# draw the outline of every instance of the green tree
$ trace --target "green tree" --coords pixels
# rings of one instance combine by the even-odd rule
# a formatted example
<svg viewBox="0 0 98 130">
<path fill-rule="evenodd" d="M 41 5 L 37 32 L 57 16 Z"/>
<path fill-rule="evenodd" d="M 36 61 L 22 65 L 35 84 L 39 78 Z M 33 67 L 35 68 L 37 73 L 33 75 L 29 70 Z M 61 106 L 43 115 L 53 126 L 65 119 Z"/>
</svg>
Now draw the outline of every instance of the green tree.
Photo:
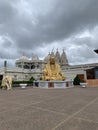
<svg viewBox="0 0 98 130">
<path fill-rule="evenodd" d="M 34 81 L 35 79 L 36 78 L 32 77 L 31 76 L 30 81 Z"/>
<path fill-rule="evenodd" d="M 76 85 L 80 85 L 81 80 L 80 79 L 77 74 L 76 77 L 74 79 L 73 84 Z"/>
</svg>

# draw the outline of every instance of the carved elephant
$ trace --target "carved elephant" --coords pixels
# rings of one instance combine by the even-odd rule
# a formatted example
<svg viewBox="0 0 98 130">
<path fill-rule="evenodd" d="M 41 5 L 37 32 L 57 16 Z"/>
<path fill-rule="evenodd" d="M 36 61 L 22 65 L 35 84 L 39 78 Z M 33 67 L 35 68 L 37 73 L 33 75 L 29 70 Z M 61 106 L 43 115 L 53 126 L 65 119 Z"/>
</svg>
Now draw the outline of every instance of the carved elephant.
<svg viewBox="0 0 98 130">
<path fill-rule="evenodd" d="M 8 90 L 12 89 L 12 77 L 10 76 L 4 76 L 2 80 L 2 85 L 1 83 L 2 89 L 8 88 L 6 89 Z"/>
</svg>

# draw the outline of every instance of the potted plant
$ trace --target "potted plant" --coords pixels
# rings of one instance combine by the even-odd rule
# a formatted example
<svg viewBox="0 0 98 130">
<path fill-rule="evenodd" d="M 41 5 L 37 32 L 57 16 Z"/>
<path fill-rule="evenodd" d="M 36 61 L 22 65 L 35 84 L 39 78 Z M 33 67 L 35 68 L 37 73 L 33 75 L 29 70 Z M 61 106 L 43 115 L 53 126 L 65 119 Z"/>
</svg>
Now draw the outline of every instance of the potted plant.
<svg viewBox="0 0 98 130">
<path fill-rule="evenodd" d="M 82 87 L 86 87 L 87 85 L 87 84 L 86 80 L 82 80 L 80 83 L 80 84 Z"/>
<path fill-rule="evenodd" d="M 19 84 L 21 88 L 26 88 L 27 84 L 27 82 L 26 84 L 24 80 L 23 82 Z"/>
</svg>

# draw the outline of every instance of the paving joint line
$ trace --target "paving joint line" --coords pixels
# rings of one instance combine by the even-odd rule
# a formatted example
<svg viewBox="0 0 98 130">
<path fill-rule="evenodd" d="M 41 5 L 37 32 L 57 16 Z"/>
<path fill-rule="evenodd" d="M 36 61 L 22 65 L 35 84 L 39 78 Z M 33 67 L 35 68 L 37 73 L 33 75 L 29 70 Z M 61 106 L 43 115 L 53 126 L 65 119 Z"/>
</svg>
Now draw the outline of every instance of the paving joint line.
<svg viewBox="0 0 98 130">
<path fill-rule="evenodd" d="M 31 105 L 34 105 L 42 102 L 34 102 L 36 103 L 32 103 L 27 106 L 28 105 L 21 104 L 22 106 L 22 108 L 27 107 Z M 11 112 L 12 112 L 12 111 L 20 109 L 20 107 L 16 107 L 11 109 L 10 108 Z M 9 110 L 4 110 L 6 111 L 0 111 L 0 113 L 5 112 L 9 112 Z M 17 105 L 19 105 L 18 102 Z M 33 107 L 34 109 L 34 106 Z"/>
<path fill-rule="evenodd" d="M 47 109 L 46 109 L 39 107 L 34 106 L 35 108 L 40 110 L 50 112 L 62 115 L 66 115 L 64 116 L 69 115 L 67 113 L 63 113 L 55 111 L 54 111 Z"/>
<path fill-rule="evenodd" d="M 78 119 L 86 121 L 91 122 L 98 124 L 98 122 L 91 120 L 78 117 L 74 117 L 74 119 Z"/>
<path fill-rule="evenodd" d="M 29 106 L 32 105 L 38 104 L 48 100 L 51 100 L 59 97 L 57 95 L 56 97 L 45 100 L 42 100 L 42 101 L 29 104 Z M 21 103 L 22 107 L 26 107 L 27 105 L 22 104 Z M 9 112 L 7 111 L 1 111 L 0 113 L 5 112 Z M 16 108 L 15 109 L 13 108 L 12 110 L 13 112 Z M 19 103 L 15 103 L 15 104 L 19 105 Z M 10 100 L 9 103 L 12 103 Z M 20 108 L 18 107 L 17 107 L 18 110 Z M 34 107 L 36 108 L 37 107 L 33 106 Z M 61 95 L 61 97 L 62 97 L 62 96 Z"/>
<path fill-rule="evenodd" d="M 81 112 L 86 108 L 95 102 L 98 98 L 97 96 L 96 98 L 87 104 L 78 111 L 73 114 L 66 119 L 62 121 L 57 125 L 53 128 L 50 130 L 55 130 L 63 124 L 75 116 L 79 113 Z"/>
</svg>

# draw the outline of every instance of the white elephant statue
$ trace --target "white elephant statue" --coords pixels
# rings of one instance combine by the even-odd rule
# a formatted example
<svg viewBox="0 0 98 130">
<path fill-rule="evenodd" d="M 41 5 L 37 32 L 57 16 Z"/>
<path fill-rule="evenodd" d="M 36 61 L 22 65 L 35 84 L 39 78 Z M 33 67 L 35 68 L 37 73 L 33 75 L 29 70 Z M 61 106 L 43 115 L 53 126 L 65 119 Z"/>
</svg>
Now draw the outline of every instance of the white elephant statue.
<svg viewBox="0 0 98 130">
<path fill-rule="evenodd" d="M 4 76 L 2 80 L 2 85 L 1 83 L 2 89 L 5 89 L 6 86 L 8 91 L 9 90 L 12 89 L 12 77 L 10 76 Z"/>
</svg>

